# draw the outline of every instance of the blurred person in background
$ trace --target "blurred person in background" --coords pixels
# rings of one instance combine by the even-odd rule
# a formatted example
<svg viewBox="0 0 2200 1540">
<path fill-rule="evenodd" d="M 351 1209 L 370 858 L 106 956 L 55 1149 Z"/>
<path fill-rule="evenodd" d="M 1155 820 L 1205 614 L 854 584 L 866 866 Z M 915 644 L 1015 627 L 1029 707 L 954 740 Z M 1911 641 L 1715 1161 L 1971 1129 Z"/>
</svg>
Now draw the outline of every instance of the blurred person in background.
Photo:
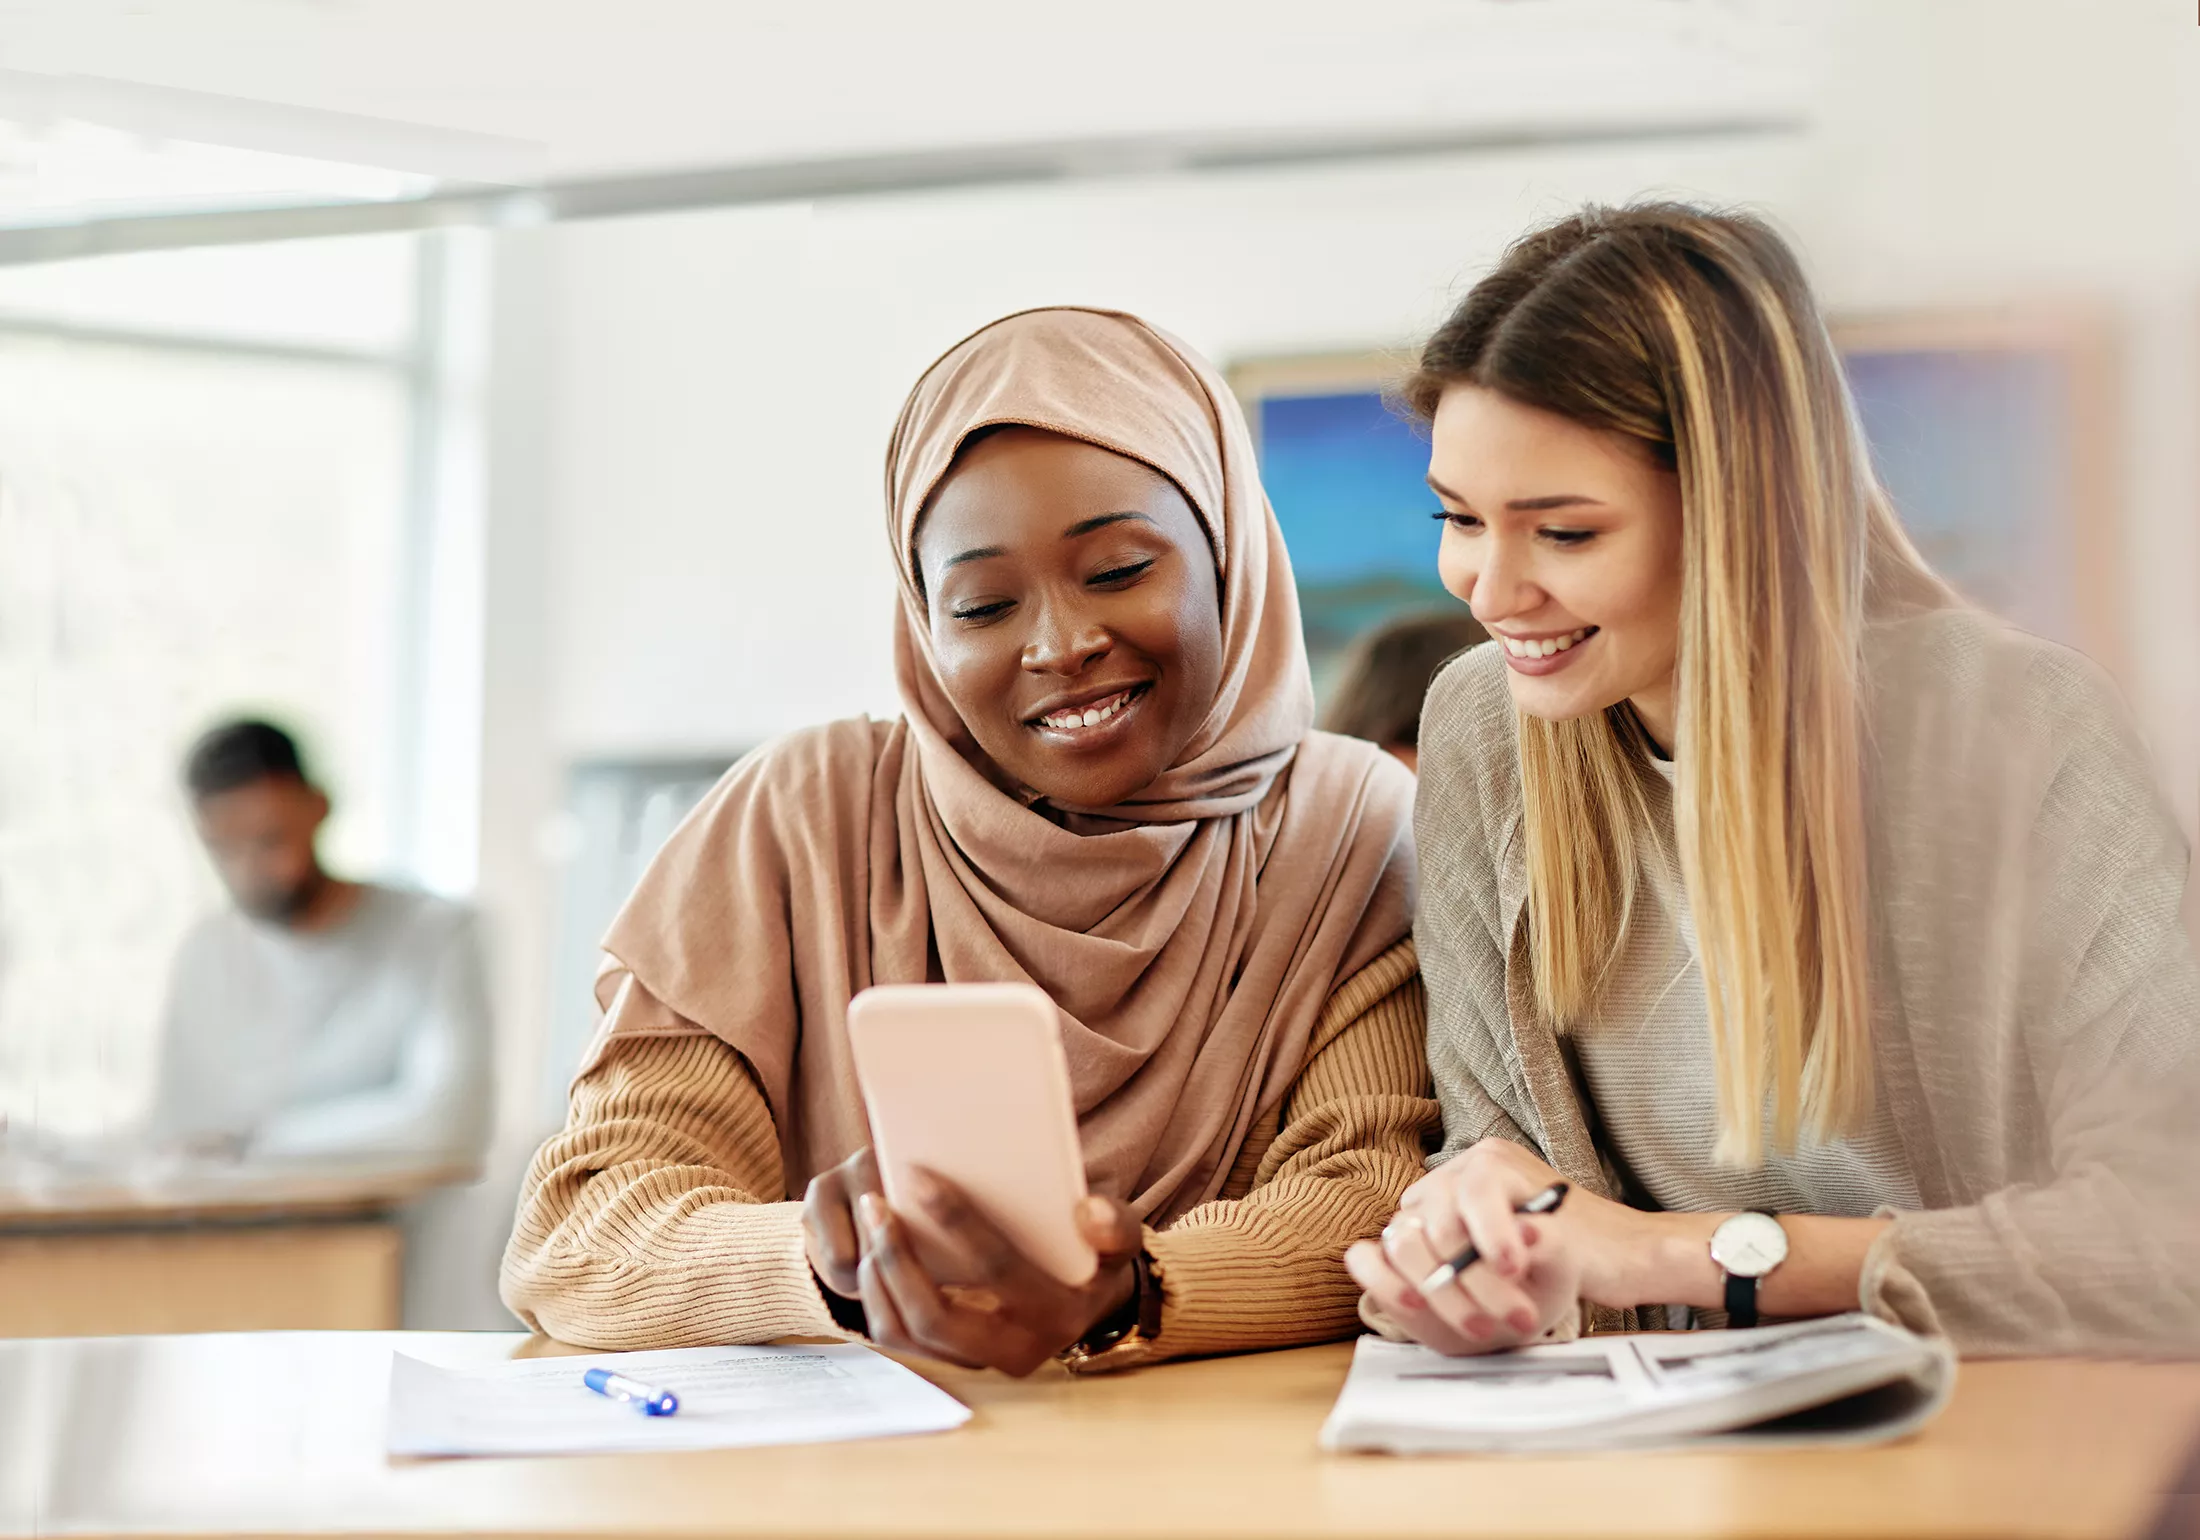
<svg viewBox="0 0 2200 1540">
<path fill-rule="evenodd" d="M 247 1160 L 474 1168 L 489 1132 L 491 1027 L 474 919 L 467 907 L 420 892 L 338 878 L 321 865 L 317 841 L 331 802 L 308 776 L 292 737 L 265 721 L 241 720 L 214 727 L 191 748 L 182 773 L 197 831 L 234 905 L 201 920 L 186 936 L 173 967 L 150 1136 L 166 1152 Z"/>
<path fill-rule="evenodd" d="M 1346 652 L 1318 724 L 1323 730 L 1375 743 L 1411 769 L 1417 769 L 1421 710 L 1429 685 L 1441 667 L 1456 655 L 1488 640 L 1488 634 L 1470 614 L 1438 613 L 1400 617 L 1361 634 Z"/>
<path fill-rule="evenodd" d="M 1350 1250 L 1371 1321 L 1455 1353 L 1671 1316 L 1733 1325 L 1858 1310 L 1949 1339 L 1965 1355 L 2200 1353 L 2200 971 L 2179 920 L 2189 856 L 2114 687 L 2092 663 L 1964 604 L 1923 564 L 1873 476 L 1840 368 L 1794 253 L 1756 219 L 1657 204 L 1580 213 L 1520 240 L 1425 346 L 1410 397 L 1433 428 L 1429 480 L 1443 502 L 1440 577 L 1498 639 L 1444 668 L 1425 707 L 1416 832 L 1423 884 L 1416 927 L 1446 1144 L 1381 1237 Z M 1516 1207 L 1561 1179 L 1575 1188 L 1558 1212 L 1524 1222 Z M 1423 1288 L 1471 1241 L 1487 1262 Z"/>
</svg>

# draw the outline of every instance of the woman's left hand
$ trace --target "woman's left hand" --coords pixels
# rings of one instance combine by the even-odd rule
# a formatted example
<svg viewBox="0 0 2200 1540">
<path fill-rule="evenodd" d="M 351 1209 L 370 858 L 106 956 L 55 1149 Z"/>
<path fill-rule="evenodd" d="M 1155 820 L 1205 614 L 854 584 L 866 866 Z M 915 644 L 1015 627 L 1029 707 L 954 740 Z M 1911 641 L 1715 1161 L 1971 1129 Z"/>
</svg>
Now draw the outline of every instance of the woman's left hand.
<svg viewBox="0 0 2200 1540">
<path fill-rule="evenodd" d="M 856 1203 L 863 1252 L 857 1276 L 869 1334 L 878 1344 L 965 1366 L 993 1368 L 1020 1378 L 1045 1363 L 1127 1303 L 1135 1287 L 1134 1260 L 1142 1243 L 1142 1227 L 1125 1203 L 1095 1196 L 1083 1200 L 1077 1215 L 1079 1227 L 1099 1255 L 1099 1268 L 1088 1283 L 1068 1286 L 1024 1254 L 952 1182 L 922 1172 L 915 1184 L 925 1254 L 952 1259 L 938 1269 L 954 1281 L 942 1284 L 921 1258 L 909 1221 L 892 1211 L 877 1193 L 865 1193 Z"/>
<path fill-rule="evenodd" d="M 1408 1188 L 1380 1243 L 1361 1241 L 1347 1252 L 1347 1267 L 1385 1316 L 1416 1339 L 1451 1354 L 1479 1353 L 1531 1341 L 1562 1322 L 1583 1299 L 1606 1304 L 1629 1303 L 1630 1281 L 1658 1242 L 1654 1217 L 1574 1187 L 1554 1215 L 1533 1218 L 1515 1213 L 1519 1205 L 1562 1178 L 1529 1150 L 1504 1139 L 1487 1139 L 1464 1151 Z M 1423 1294 L 1422 1281 L 1471 1242 L 1482 1259 L 1433 1294 Z"/>
</svg>

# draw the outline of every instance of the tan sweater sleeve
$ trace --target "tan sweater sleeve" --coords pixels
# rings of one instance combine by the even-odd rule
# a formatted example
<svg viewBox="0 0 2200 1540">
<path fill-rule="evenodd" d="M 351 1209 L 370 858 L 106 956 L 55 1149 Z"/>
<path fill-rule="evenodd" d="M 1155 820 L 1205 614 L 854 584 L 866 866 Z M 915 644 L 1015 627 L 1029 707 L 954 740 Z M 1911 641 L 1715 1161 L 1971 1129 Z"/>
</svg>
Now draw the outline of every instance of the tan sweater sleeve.
<svg viewBox="0 0 2200 1540">
<path fill-rule="evenodd" d="M 784 1178 L 778 1138 L 765 1097 L 742 1055 L 714 1036 L 692 1028 L 682 1033 L 611 1035 L 572 1088 L 567 1126 L 540 1148 L 526 1177 L 500 1275 L 501 1297 L 528 1326 L 571 1344 L 610 1349 L 757 1343 L 791 1335 L 840 1336 L 807 1263 L 796 1201 L 782 1201 Z M 613 1009 L 669 1011 L 631 985 Z"/>
<path fill-rule="evenodd" d="M 1241 1199 L 1204 1203 L 1146 1239 L 1164 1299 L 1159 1337 L 1149 1343 L 1135 1340 L 1087 1362 L 1088 1369 L 1113 1369 L 1165 1358 L 1279 1347 L 1335 1339 L 1356 1332 L 1359 1290 L 1343 1266 L 1343 1253 L 1353 1241 L 1378 1234 L 1408 1185 L 1418 1178 L 1439 1117 L 1424 1056 L 1425 1006 L 1413 944 L 1401 942 L 1335 990 L 1317 1026 L 1304 1066 L 1284 1107 L 1282 1126 L 1261 1161 L 1253 1189 Z"/>
</svg>

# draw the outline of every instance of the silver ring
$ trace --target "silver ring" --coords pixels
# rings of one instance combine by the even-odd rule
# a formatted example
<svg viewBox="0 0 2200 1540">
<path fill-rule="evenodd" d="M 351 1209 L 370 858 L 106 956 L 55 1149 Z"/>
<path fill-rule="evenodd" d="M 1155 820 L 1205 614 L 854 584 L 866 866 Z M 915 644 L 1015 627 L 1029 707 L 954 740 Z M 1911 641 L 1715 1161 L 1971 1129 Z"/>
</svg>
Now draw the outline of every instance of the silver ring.
<svg viewBox="0 0 2200 1540">
<path fill-rule="evenodd" d="M 1415 1230 L 1426 1232 L 1426 1222 L 1420 1215 L 1409 1212 L 1402 1212 L 1383 1230 L 1382 1235 L 1386 1244 L 1395 1238 L 1402 1227 L 1409 1225 Z"/>
</svg>

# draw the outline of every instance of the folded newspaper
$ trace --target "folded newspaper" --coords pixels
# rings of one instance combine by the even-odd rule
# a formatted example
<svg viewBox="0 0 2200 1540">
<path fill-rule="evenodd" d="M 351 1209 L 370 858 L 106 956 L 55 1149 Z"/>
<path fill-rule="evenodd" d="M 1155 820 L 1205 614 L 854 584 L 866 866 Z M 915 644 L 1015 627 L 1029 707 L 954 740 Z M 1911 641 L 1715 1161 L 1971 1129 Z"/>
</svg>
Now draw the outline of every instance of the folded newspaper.
<svg viewBox="0 0 2200 1540">
<path fill-rule="evenodd" d="M 1754 1447 L 1804 1443 L 1865 1443 L 1897 1438 L 1924 1425 L 1945 1405 L 1953 1386 L 1955 1359 L 1946 1345 L 1858 1313 L 1755 1329 L 1610 1335 L 1477 1357 L 1449 1358 L 1423 1347 L 1368 1337 L 1359 1341 L 1350 1374 L 1320 1437 L 1325 1450 L 1401 1453 L 1574 1451 L 1742 1441 Z"/>
</svg>

